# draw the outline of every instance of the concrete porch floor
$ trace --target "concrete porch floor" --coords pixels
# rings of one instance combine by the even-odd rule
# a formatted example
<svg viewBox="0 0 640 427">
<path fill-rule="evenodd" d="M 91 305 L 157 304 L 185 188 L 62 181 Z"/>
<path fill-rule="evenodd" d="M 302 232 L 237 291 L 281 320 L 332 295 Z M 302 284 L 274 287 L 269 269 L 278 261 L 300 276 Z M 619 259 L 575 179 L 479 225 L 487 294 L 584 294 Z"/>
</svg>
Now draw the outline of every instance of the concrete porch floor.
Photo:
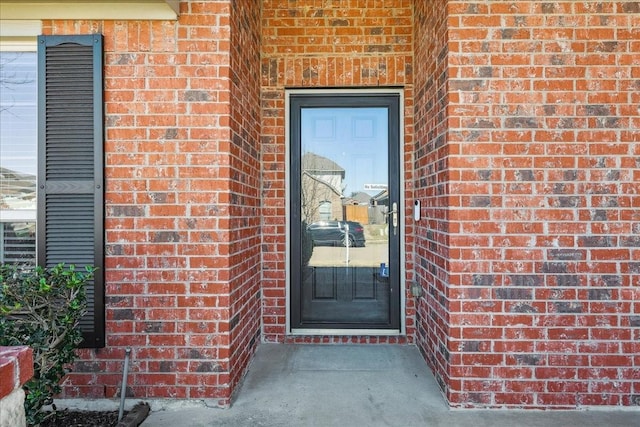
<svg viewBox="0 0 640 427">
<path fill-rule="evenodd" d="M 446 405 L 434 379 L 416 347 L 395 345 L 299 345 L 261 344 L 231 408 L 227 409 L 199 407 L 173 407 L 162 411 L 154 408 L 142 427 L 261 426 L 469 426 L 477 427 L 548 426 L 578 426 L 582 427 L 621 426 L 640 426 L 640 408 L 584 410 L 578 411 L 462 410 L 452 410 Z"/>
</svg>

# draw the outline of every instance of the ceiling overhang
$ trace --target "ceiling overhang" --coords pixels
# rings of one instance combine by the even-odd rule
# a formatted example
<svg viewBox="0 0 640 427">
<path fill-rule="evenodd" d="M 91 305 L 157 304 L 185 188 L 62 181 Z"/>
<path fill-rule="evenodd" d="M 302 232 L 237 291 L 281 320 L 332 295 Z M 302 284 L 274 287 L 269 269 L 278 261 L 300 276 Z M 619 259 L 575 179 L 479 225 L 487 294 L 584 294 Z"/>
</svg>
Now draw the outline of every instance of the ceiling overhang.
<svg viewBox="0 0 640 427">
<path fill-rule="evenodd" d="M 43 0 L 1 0 L 0 5 L 0 20 L 41 20 L 50 19 L 73 20 L 79 19 L 85 20 L 176 20 L 179 15 L 179 0 L 65 0 L 61 1 Z"/>
</svg>

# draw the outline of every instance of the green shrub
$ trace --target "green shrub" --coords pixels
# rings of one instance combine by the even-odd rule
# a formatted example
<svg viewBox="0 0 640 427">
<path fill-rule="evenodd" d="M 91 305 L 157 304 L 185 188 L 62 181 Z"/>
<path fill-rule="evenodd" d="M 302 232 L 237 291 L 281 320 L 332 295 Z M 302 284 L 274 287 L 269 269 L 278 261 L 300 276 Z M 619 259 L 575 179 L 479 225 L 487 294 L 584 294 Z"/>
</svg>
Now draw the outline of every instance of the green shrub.
<svg viewBox="0 0 640 427">
<path fill-rule="evenodd" d="M 67 372 L 65 367 L 76 359 L 75 352 L 82 340 L 82 335 L 77 326 L 86 309 L 85 283 L 93 278 L 94 268 L 86 267 L 84 272 L 76 271 L 73 265 L 67 267 L 62 264 L 46 269 L 41 267 L 27 268 L 4 264 L 0 268 L 0 345 L 6 346 L 27 345 L 33 349 L 34 359 L 34 377 L 25 384 L 25 410 L 28 424 L 36 426 L 55 413 L 44 411 L 42 406 L 52 404 L 54 395 L 61 391 L 60 381 Z"/>
</svg>

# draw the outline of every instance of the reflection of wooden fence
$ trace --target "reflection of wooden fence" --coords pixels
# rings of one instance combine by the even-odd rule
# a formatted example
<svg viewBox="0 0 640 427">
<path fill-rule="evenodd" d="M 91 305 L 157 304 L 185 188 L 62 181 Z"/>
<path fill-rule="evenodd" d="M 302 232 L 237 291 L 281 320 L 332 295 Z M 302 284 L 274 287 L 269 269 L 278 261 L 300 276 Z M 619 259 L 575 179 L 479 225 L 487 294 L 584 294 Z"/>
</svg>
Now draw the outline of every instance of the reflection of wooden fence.
<svg viewBox="0 0 640 427">
<path fill-rule="evenodd" d="M 354 221 L 361 223 L 362 225 L 366 225 L 369 223 L 368 206 L 366 205 L 345 205 L 345 220 Z"/>
</svg>

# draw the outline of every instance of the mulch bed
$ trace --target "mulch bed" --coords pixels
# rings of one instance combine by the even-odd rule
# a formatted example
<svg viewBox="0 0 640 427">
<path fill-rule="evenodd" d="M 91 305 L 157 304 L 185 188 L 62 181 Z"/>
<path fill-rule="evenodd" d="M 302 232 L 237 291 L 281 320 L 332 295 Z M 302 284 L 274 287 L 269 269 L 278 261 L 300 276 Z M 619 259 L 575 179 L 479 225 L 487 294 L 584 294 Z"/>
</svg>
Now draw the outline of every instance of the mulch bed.
<svg viewBox="0 0 640 427">
<path fill-rule="evenodd" d="M 42 423 L 40 427 L 137 427 L 143 422 L 150 412 L 150 407 L 148 403 L 143 402 L 139 402 L 129 411 L 124 411 L 122 420 L 118 423 L 118 410 L 112 411 L 84 411 L 68 409 L 58 410 L 55 416 Z"/>
<path fill-rule="evenodd" d="M 118 423 L 118 411 L 87 411 L 65 410 L 58 410 L 56 416 L 48 419 L 40 426 L 45 427 L 58 427 L 62 426 L 67 427 L 115 427 Z"/>
</svg>

